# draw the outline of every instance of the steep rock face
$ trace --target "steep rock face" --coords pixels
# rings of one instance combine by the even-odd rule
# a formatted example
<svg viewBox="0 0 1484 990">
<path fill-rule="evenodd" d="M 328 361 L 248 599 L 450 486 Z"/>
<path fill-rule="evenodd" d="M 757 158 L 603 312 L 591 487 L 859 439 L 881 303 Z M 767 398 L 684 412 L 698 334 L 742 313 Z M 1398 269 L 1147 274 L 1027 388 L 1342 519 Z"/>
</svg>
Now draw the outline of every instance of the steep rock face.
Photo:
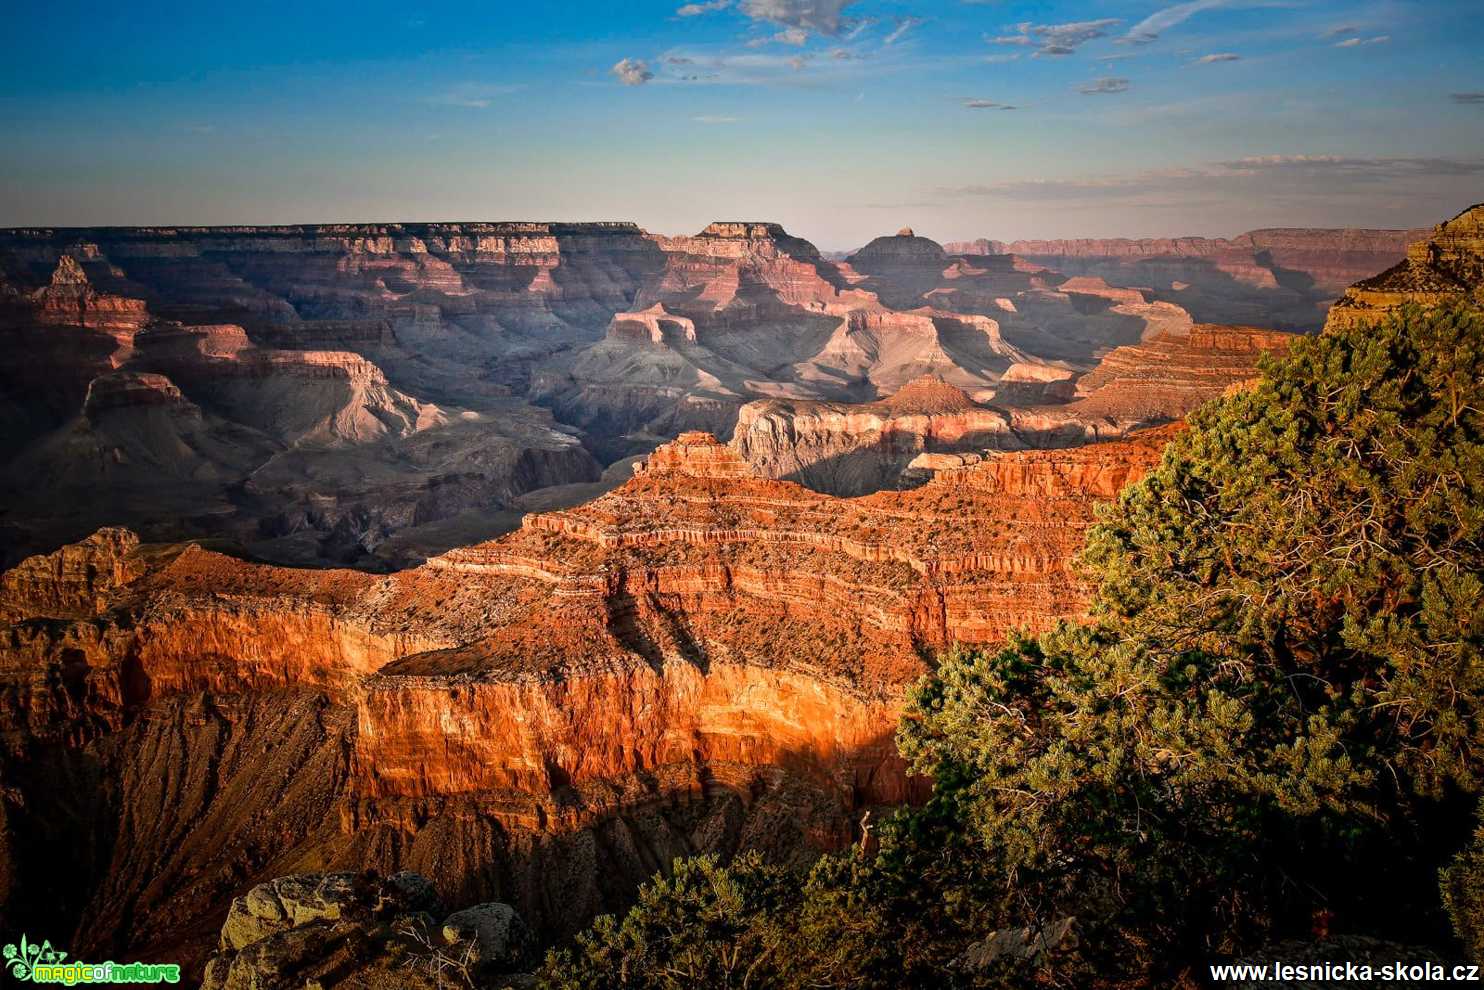
<svg viewBox="0 0 1484 990">
<path fill-rule="evenodd" d="M 1361 280 L 1346 290 L 1344 295 L 1330 310 L 1327 327 L 1362 325 L 1376 322 L 1407 304 L 1429 306 L 1460 299 L 1484 300 L 1484 203 L 1472 207 L 1434 228 L 1430 235 L 1410 245 L 1403 260 L 1380 274 Z"/>
<path fill-rule="evenodd" d="M 1182 418 L 1199 405 L 1258 375 L 1260 358 L 1266 353 L 1282 353 L 1293 339 L 1292 334 L 1254 328 L 1201 324 L 1182 334 L 1161 334 L 1141 344 L 1117 348 L 1105 356 L 1096 368 L 1076 381 L 1076 400 L 1056 407 L 1031 407 L 1017 411 L 1016 427 L 1028 433 L 1037 429 L 1036 420 L 1050 416 L 1063 418 L 1074 430 L 1080 424 L 1083 433 L 1072 441 L 1121 434 L 1129 430 Z"/>
<path fill-rule="evenodd" d="M 917 490 L 841 500 L 749 474 L 740 456 L 706 436 L 692 434 L 661 450 L 626 484 L 582 507 L 527 516 L 520 531 L 390 576 L 252 565 L 191 546 L 142 546 L 114 531 L 51 557 L 30 560 L 1 578 L 0 711 L 8 843 L 20 865 L 60 847 L 76 828 L 111 839 L 76 862 L 47 931 L 100 951 L 145 950 L 199 960 L 231 900 L 259 881 L 309 866 L 423 870 L 451 901 L 507 900 L 545 934 L 570 931 L 597 911 L 621 907 L 639 881 L 679 853 L 755 846 L 782 860 L 850 841 L 861 808 L 915 793 L 891 741 L 903 686 L 923 671 L 919 650 L 998 638 L 1012 627 L 1041 627 L 1082 607 L 1086 590 L 1067 564 L 1099 502 L 1154 463 L 1164 435 L 1049 454 L 1007 454 L 937 477 Z M 24 864 L 0 877 L 8 910 L 29 904 L 48 881 Z M 116 782 L 69 806 L 57 783 L 91 775 Z M 912 407 L 965 401 L 933 382 L 910 394 Z"/>
<path fill-rule="evenodd" d="M 1117 286 L 1149 286 L 1163 299 L 1178 302 L 1202 322 L 1234 324 L 1250 323 L 1296 330 L 1317 330 L 1330 303 L 1351 283 L 1396 263 L 1409 243 L 1426 234 L 1425 230 L 1315 229 L 1266 229 L 1250 231 L 1234 238 L 1097 239 L 999 242 L 984 240 L 946 245 L 950 253 L 981 254 L 1013 253 L 1073 275 L 1096 275 Z"/>
<path fill-rule="evenodd" d="M 855 495 L 897 485 L 904 470 L 922 453 L 1020 446 L 1010 431 L 1010 416 L 1005 411 L 977 406 L 966 393 L 932 374 L 908 383 L 890 398 L 876 403 L 852 404 L 767 400 L 750 403 L 742 408 L 732 445 L 752 469 L 766 477 L 796 481 L 814 490 L 839 495 Z"/>
<path fill-rule="evenodd" d="M 111 528 L 98 531 L 80 543 L 67 546 L 47 555 L 31 557 L 15 567 L 0 574 L 0 618 L 10 621 L 36 616 L 80 618 L 93 616 L 101 610 L 111 593 L 143 573 L 144 565 L 135 553 L 139 546 L 138 536 L 125 529 Z"/>
</svg>

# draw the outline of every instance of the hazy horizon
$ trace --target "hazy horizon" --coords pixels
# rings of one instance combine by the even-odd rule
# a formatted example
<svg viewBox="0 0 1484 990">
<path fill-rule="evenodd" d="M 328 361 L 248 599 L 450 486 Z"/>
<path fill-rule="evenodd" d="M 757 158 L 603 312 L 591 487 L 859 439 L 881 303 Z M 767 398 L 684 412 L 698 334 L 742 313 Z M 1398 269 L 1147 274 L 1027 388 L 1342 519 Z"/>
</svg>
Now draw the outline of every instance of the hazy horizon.
<svg viewBox="0 0 1484 990">
<path fill-rule="evenodd" d="M 884 2 L 880 0 L 712 0 L 703 3 L 535 4 L 457 11 L 369 3 L 349 26 L 342 12 L 269 5 L 250 11 L 160 7 L 144 12 L 83 3 L 64 46 L 42 8 L 14 12 L 0 82 L 10 140 L 1 151 L 0 226 L 99 226 L 629 219 L 658 234 L 694 233 L 713 220 L 749 217 L 776 221 L 825 250 L 846 250 L 906 225 L 939 241 L 1019 238 L 1225 236 L 1263 227 L 1427 227 L 1484 197 L 1484 74 L 1477 65 L 1484 27 L 1460 5 L 1334 0 L 1101 0 L 1089 3 Z"/>
</svg>

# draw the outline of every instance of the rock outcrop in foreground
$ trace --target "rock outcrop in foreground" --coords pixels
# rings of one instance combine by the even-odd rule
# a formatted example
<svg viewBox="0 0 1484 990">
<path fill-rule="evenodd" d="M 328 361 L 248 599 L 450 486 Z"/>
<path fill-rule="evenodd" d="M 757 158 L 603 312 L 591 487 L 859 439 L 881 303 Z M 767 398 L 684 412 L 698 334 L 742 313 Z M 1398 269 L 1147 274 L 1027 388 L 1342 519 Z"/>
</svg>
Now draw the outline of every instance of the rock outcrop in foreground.
<svg viewBox="0 0 1484 990">
<path fill-rule="evenodd" d="M 543 936 L 556 936 L 626 902 L 639 882 L 680 854 L 754 847 L 784 862 L 852 841 L 863 809 L 911 799 L 924 785 L 907 777 L 892 740 L 903 688 L 923 672 L 923 653 L 957 642 L 985 642 L 1080 611 L 1087 592 L 1069 563 L 1097 506 L 1152 466 L 1168 432 L 1073 449 L 994 454 L 912 490 L 844 500 L 754 475 L 732 449 L 698 433 L 661 448 L 627 483 L 581 508 L 528 515 L 519 531 L 392 575 L 251 565 L 192 545 L 143 545 L 119 530 L 26 562 L 0 579 L 0 766 L 4 787 L 0 905 L 40 905 L 41 890 L 62 890 L 26 922 L 83 951 L 181 957 L 198 965 L 230 905 L 256 883 L 305 869 L 419 871 L 452 903 L 508 902 Z M 231 937 L 212 979 L 226 979 L 277 944 L 275 935 Z M 265 918 L 254 895 L 230 916 Z M 314 953 L 330 947 L 332 931 L 316 929 Z M 949 398 L 935 383 L 916 399 Z"/>
<path fill-rule="evenodd" d="M 506 903 L 484 903 L 445 915 L 441 900 L 431 882 L 415 872 L 400 872 L 383 879 L 372 873 L 294 874 L 257 885 L 233 902 L 220 933 L 219 949 L 206 966 L 201 990 L 256 990 L 303 986 L 395 987 L 429 990 L 450 986 L 508 987 L 529 985 L 529 975 L 519 971 L 534 961 L 534 939 L 518 914 Z"/>
</svg>

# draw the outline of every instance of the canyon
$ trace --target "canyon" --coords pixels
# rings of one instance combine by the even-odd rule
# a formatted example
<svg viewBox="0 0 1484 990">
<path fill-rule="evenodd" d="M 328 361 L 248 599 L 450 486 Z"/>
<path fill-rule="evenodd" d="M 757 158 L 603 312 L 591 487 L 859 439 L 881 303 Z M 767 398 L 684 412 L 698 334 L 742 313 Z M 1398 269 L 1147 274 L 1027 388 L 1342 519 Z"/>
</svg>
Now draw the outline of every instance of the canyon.
<svg viewBox="0 0 1484 990">
<path fill-rule="evenodd" d="M 688 238 L 651 235 L 630 224 L 423 224 L 0 231 L 0 507 L 0 925 L 47 933 L 78 957 L 179 959 L 194 977 L 239 965 L 222 927 L 287 875 L 425 877 L 446 905 L 509 905 L 545 945 L 630 902 L 638 885 L 680 855 L 753 849 L 792 865 L 861 839 L 870 814 L 924 797 L 929 783 L 908 775 L 893 741 L 904 692 L 946 648 L 997 642 L 1083 613 L 1089 592 L 1075 560 L 1099 507 L 1153 469 L 1193 408 L 1249 381 L 1294 338 L 1216 291 L 1194 308 L 1155 286 L 1046 264 L 1056 252 L 971 251 L 901 230 L 834 262 L 776 224 L 723 222 Z M 1387 254 L 1394 233 L 1266 232 L 1251 243 L 1323 282 L 1369 253 L 1386 255 L 1331 314 L 1445 294 L 1479 291 L 1479 207 L 1436 229 L 1424 245 Z"/>
<path fill-rule="evenodd" d="M 1064 273 L 1023 254 L 960 253 L 903 229 L 834 262 L 775 223 L 716 222 L 692 237 L 653 235 L 630 223 L 502 223 L 27 229 L 0 232 L 0 565 L 77 540 L 105 525 L 128 525 L 149 540 L 199 539 L 239 555 L 278 563 L 392 570 L 514 529 L 526 511 L 574 505 L 623 481 L 626 462 L 690 428 L 732 439 L 740 422 L 760 422 L 751 402 L 810 410 L 878 404 L 923 375 L 936 375 L 993 411 L 965 437 L 1002 432 L 988 420 L 1013 422 L 1011 447 L 1119 434 L 1142 420 L 1133 414 L 1094 424 L 1050 407 L 1078 396 L 1077 382 L 1116 349 L 1184 335 L 1198 322 L 1155 284 L 1134 288 L 1094 274 Z M 1297 270 L 1325 280 L 1384 251 L 1397 237 L 1374 232 L 1285 231 L 1261 241 Z M 834 492 L 863 492 L 912 480 L 896 454 Z M 1247 309 L 1217 305 L 1203 319 L 1228 325 Z M 767 454 L 787 477 L 789 454 Z M 1400 246 L 1368 272 L 1401 258 Z"/>
</svg>

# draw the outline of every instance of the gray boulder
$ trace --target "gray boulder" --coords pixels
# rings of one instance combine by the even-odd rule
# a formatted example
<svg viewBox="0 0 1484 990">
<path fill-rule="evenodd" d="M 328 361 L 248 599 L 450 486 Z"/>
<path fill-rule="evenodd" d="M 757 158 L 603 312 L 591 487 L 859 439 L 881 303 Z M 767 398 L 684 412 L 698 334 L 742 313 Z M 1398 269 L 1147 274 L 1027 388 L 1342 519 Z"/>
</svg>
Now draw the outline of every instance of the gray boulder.
<svg viewBox="0 0 1484 990">
<path fill-rule="evenodd" d="M 463 947 L 472 941 L 471 963 L 482 972 L 500 972 L 519 968 L 533 949 L 532 934 L 513 907 L 507 904 L 491 902 L 477 905 L 451 914 L 442 923 L 442 936 L 446 944 L 453 947 Z"/>
</svg>

